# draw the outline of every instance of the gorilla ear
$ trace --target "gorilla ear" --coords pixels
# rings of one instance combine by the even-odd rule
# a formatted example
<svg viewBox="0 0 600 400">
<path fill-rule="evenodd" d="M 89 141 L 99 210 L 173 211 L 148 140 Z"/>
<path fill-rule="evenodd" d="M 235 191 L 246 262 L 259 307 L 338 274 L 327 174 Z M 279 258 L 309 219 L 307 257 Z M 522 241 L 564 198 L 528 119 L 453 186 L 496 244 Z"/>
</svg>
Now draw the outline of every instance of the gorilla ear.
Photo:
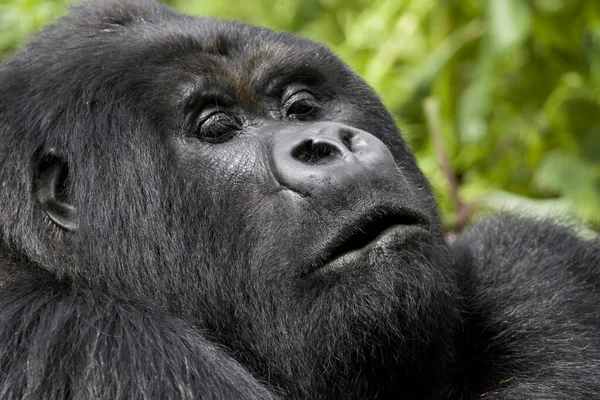
<svg viewBox="0 0 600 400">
<path fill-rule="evenodd" d="M 59 226 L 64 229 L 70 231 L 75 231 L 78 227 L 78 221 L 75 207 L 69 201 L 67 190 L 68 166 L 66 161 L 59 154 L 55 149 L 51 149 L 41 157 L 38 167 L 35 185 L 35 193 L 37 201 L 50 219 Z"/>
</svg>

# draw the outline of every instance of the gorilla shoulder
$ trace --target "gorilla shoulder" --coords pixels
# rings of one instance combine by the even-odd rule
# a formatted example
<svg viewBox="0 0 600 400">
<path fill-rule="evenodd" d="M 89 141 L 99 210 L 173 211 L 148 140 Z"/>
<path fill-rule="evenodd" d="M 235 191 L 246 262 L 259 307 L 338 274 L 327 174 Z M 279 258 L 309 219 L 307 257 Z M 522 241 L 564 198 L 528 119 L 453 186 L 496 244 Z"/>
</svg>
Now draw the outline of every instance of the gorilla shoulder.
<svg viewBox="0 0 600 400">
<path fill-rule="evenodd" d="M 598 355 L 600 340 L 600 238 L 584 240 L 569 227 L 546 220 L 524 219 L 509 215 L 501 215 L 476 224 L 460 236 L 452 245 L 459 284 L 464 297 L 462 316 L 464 333 L 457 341 L 460 368 L 467 372 L 466 389 L 477 392 L 487 385 L 487 395 L 496 398 L 534 398 L 539 399 L 592 398 L 598 395 L 597 377 Z M 577 371 L 591 371 L 582 374 Z"/>
</svg>

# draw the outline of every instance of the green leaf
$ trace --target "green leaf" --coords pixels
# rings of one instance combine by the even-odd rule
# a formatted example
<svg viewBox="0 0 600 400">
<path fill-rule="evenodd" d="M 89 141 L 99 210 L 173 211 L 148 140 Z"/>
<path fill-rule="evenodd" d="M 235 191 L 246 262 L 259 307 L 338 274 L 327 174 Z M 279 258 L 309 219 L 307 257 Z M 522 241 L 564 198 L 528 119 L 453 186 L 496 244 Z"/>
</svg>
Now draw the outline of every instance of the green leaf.
<svg viewBox="0 0 600 400">
<path fill-rule="evenodd" d="M 541 189 L 559 194 L 574 207 L 578 215 L 591 221 L 596 223 L 600 223 L 600 174 L 597 167 L 580 159 L 569 156 L 560 151 L 552 151 L 546 155 L 541 165 L 534 178 L 534 183 Z"/>
<path fill-rule="evenodd" d="M 512 47 L 521 43 L 527 38 L 531 31 L 531 13 L 529 7 L 528 2 L 523 0 L 488 0 L 488 16 L 490 43 L 493 49 L 500 54 L 505 52 Z"/>
</svg>

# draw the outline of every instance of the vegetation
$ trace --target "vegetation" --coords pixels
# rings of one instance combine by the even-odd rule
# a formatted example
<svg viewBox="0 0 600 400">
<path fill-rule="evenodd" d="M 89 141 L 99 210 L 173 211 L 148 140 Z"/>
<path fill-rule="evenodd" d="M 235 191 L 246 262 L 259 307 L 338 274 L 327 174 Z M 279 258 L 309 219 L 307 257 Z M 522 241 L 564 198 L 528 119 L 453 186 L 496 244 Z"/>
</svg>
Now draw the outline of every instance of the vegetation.
<svg viewBox="0 0 600 400">
<path fill-rule="evenodd" d="M 440 201 L 444 223 L 451 230 L 459 229 L 476 213 L 507 207 L 529 215 L 576 215 L 598 230 L 600 226 L 600 2 L 583 0 L 462 0 L 255 0 L 168 0 L 169 4 L 186 13 L 236 19 L 281 30 L 287 30 L 328 44 L 381 94 L 416 153 Z M 5 55 L 24 42 L 26 35 L 65 11 L 65 0 L 0 0 L 0 55 Z"/>
</svg>

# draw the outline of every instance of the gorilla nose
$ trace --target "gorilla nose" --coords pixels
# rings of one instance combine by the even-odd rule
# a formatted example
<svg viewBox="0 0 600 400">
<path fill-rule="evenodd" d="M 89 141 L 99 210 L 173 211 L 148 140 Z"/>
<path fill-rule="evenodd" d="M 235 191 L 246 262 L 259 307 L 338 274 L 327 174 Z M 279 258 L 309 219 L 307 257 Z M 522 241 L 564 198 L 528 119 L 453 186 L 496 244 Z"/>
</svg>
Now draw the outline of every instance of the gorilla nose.
<svg viewBox="0 0 600 400">
<path fill-rule="evenodd" d="M 338 123 L 326 122 L 313 122 L 308 124 L 289 126 L 273 135 L 273 141 L 271 158 L 274 175 L 281 185 L 300 193 L 307 194 L 317 191 L 348 187 L 367 182 L 375 176 L 386 176 L 386 171 L 393 175 L 396 167 L 392 154 L 385 144 L 374 136 L 362 130 Z"/>
<path fill-rule="evenodd" d="M 292 151 L 292 158 L 306 164 L 324 164 L 334 162 L 338 159 L 342 159 L 350 154 L 351 150 L 351 142 L 347 141 L 341 141 L 336 138 L 323 137 L 307 138 L 297 145 Z"/>
</svg>

